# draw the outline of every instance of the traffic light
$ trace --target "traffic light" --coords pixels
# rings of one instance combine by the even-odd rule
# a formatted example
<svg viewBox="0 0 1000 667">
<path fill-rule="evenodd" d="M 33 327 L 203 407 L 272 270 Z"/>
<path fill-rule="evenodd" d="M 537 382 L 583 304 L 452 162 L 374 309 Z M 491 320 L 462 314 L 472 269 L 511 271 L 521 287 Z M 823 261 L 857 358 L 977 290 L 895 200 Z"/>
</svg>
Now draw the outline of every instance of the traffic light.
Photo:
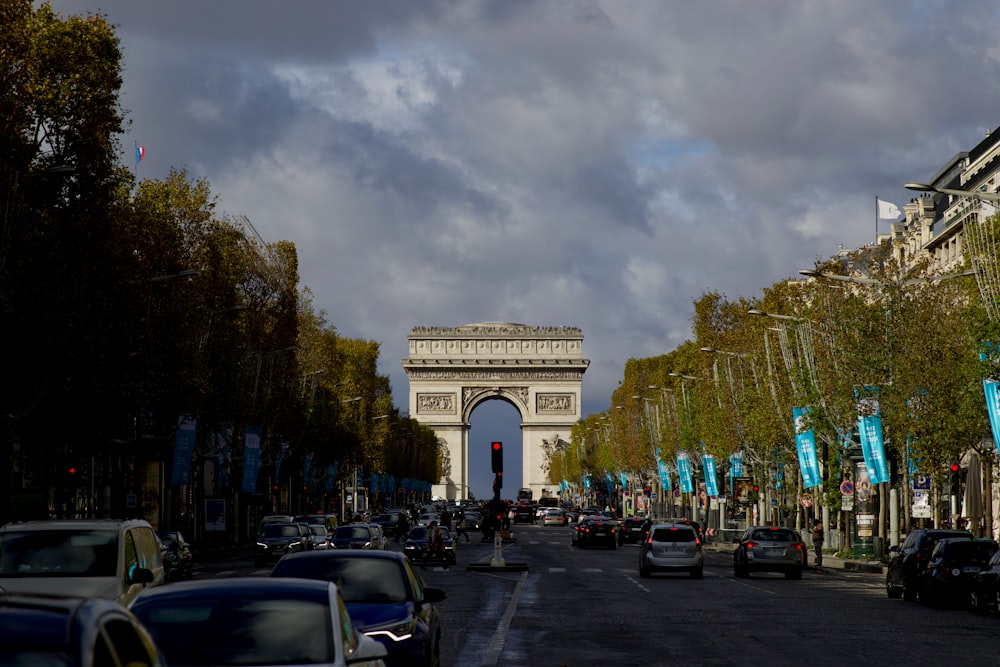
<svg viewBox="0 0 1000 667">
<path fill-rule="evenodd" d="M 952 461 L 950 465 L 950 492 L 952 496 L 957 496 L 960 494 L 961 480 L 961 468 L 958 461 Z"/>
<path fill-rule="evenodd" d="M 759 499 L 759 495 L 760 487 L 756 484 L 752 485 L 751 501 L 756 503 Z"/>
<path fill-rule="evenodd" d="M 493 484 L 493 490 L 497 495 L 502 487 L 502 472 L 496 472 Z"/>
<path fill-rule="evenodd" d="M 502 443 L 497 441 L 491 443 L 491 470 L 495 473 L 502 473 L 503 469 L 503 458 Z"/>
</svg>

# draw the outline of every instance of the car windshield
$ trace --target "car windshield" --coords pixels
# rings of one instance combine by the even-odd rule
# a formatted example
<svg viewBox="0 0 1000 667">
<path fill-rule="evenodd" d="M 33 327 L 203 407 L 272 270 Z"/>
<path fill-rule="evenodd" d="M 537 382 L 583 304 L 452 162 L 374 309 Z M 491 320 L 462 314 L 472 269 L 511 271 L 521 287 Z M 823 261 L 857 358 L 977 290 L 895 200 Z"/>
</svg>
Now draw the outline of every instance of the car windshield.
<svg viewBox="0 0 1000 667">
<path fill-rule="evenodd" d="M 267 538 L 274 537 L 297 537 L 301 535 L 299 529 L 296 525 L 288 524 L 268 524 L 263 527 L 261 531 L 262 536 Z"/>
<path fill-rule="evenodd" d="M 349 526 L 351 525 L 339 527 L 334 534 L 334 539 L 369 539 L 371 535 L 369 528 L 365 526 Z"/>
<path fill-rule="evenodd" d="M 976 561 L 987 562 L 997 550 L 997 546 L 994 542 L 982 541 L 964 540 L 960 541 L 950 542 L 945 548 L 945 557 L 950 560 Z"/>
<path fill-rule="evenodd" d="M 0 576 L 8 577 L 39 576 L 85 576 L 108 577 L 116 576 L 117 554 L 117 536 L 114 531 L 67 529 L 66 530 L 14 531 L 0 535 Z"/>
<path fill-rule="evenodd" d="M 798 535 L 793 531 L 789 529 L 762 529 L 753 532 L 751 536 L 751 540 L 782 542 L 798 542 Z"/>
<path fill-rule="evenodd" d="M 668 528 L 658 528 L 653 531 L 652 540 L 659 542 L 694 542 L 696 537 L 692 529 L 686 527 L 682 528 L 674 527 Z"/>
<path fill-rule="evenodd" d="M 279 562 L 272 572 L 271 576 L 316 579 L 335 583 L 346 603 L 396 603 L 405 601 L 409 598 L 403 571 L 399 563 L 392 559 L 335 557 L 333 558 L 310 558 L 288 559 Z"/>
<path fill-rule="evenodd" d="M 163 603 L 152 602 L 133 607 L 133 611 L 150 632 L 169 665 L 243 665 L 333 663 L 335 659 L 331 606 L 319 600 L 289 599 L 209 599 L 196 598 L 175 598 Z"/>
<path fill-rule="evenodd" d="M 427 539 L 428 528 L 421 526 L 411 529 L 409 535 L 409 539 L 416 540 L 422 540 Z"/>
<path fill-rule="evenodd" d="M 178 540 L 175 533 L 164 533 L 160 532 L 162 533 L 158 533 L 158 537 L 163 545 L 168 548 L 174 548 L 178 547 Z"/>
</svg>

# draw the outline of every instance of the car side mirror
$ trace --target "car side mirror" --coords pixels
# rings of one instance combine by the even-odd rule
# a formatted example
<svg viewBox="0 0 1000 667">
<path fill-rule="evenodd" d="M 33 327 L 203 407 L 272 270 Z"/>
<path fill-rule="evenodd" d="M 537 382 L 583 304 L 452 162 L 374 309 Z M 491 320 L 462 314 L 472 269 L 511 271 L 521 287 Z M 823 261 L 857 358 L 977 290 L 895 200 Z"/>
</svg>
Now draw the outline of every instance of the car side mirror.
<svg viewBox="0 0 1000 667">
<path fill-rule="evenodd" d="M 889 546 L 888 553 L 892 554 L 893 553 L 897 553 L 900 551 L 900 547 L 897 545 Z"/>
<path fill-rule="evenodd" d="M 150 569 L 146 568 L 135 568 L 128 579 L 128 583 L 133 584 L 149 584 L 153 582 L 155 577 Z"/>
<path fill-rule="evenodd" d="M 440 588 L 435 587 L 425 586 L 423 589 L 423 599 L 419 602 L 424 603 L 437 603 L 443 600 L 447 597 L 446 591 Z"/>
</svg>

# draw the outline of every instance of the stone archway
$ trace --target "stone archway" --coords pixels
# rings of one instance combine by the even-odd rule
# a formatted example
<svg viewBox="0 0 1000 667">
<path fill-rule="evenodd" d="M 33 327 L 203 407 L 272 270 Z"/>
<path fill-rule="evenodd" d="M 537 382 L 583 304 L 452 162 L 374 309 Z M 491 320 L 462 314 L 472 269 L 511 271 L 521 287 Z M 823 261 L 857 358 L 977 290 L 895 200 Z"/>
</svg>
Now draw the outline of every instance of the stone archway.
<svg viewBox="0 0 1000 667">
<path fill-rule="evenodd" d="M 545 449 L 560 441 L 569 441 L 571 428 L 581 417 L 581 395 L 582 377 L 590 362 L 582 358 L 583 331 L 575 327 L 543 327 L 501 322 L 485 322 L 455 327 L 414 327 L 408 335 L 408 358 L 401 361 L 409 380 L 409 416 L 433 429 L 444 446 L 450 464 L 432 491 L 434 495 L 450 499 L 468 498 L 468 438 L 471 414 L 484 401 L 498 399 L 506 401 L 518 411 L 521 421 L 523 455 L 522 472 L 523 486 L 531 488 L 537 499 L 543 488 L 551 486 L 544 472 Z"/>
</svg>

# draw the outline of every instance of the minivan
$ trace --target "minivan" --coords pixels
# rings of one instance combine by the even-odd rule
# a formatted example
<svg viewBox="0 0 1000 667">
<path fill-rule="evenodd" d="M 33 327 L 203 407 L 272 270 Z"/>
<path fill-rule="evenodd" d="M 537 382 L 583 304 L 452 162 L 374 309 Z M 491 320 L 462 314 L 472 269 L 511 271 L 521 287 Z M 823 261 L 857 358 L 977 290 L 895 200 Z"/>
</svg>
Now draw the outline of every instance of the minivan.
<svg viewBox="0 0 1000 667">
<path fill-rule="evenodd" d="M 0 528 L 0 588 L 9 593 L 51 594 L 112 599 L 126 606 L 146 587 L 161 585 L 165 582 L 165 573 L 159 544 L 152 526 L 144 520 L 48 520 L 9 523 Z"/>
</svg>

